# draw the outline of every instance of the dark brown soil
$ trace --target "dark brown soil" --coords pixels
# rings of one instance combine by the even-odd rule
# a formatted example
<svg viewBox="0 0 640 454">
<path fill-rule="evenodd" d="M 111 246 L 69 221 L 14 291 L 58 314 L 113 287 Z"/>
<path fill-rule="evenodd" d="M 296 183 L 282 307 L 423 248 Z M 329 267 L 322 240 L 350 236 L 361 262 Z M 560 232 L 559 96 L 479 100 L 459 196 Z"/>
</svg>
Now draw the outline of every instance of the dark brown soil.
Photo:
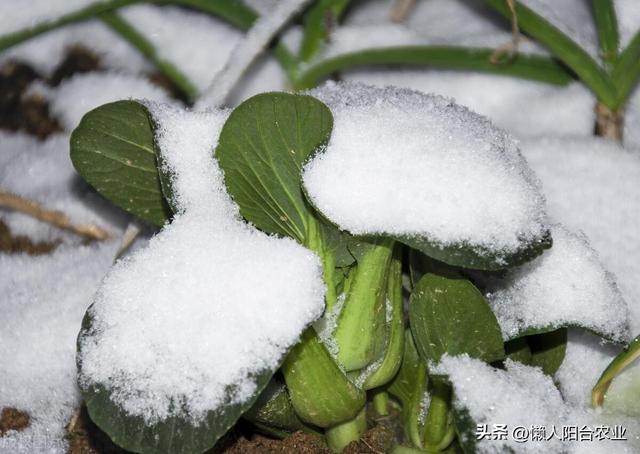
<svg viewBox="0 0 640 454">
<path fill-rule="evenodd" d="M 59 240 L 52 242 L 34 242 L 29 237 L 21 235 L 13 235 L 9 227 L 0 218 L 0 253 L 6 253 L 10 254 L 19 253 L 26 253 L 30 255 L 43 255 L 51 252 L 62 242 Z"/>
<path fill-rule="evenodd" d="M 26 428 L 30 422 L 30 417 L 27 413 L 11 407 L 4 407 L 0 413 L 0 436 L 2 436 L 9 431 L 20 431 Z"/>
</svg>

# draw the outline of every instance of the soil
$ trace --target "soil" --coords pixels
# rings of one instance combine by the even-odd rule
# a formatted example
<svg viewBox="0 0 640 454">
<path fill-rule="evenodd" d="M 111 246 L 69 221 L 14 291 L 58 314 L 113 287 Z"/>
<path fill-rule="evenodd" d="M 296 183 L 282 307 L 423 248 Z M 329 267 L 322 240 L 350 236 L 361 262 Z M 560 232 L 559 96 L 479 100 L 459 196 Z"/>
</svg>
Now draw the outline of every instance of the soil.
<svg viewBox="0 0 640 454">
<path fill-rule="evenodd" d="M 326 447 L 322 437 L 314 433 L 296 432 L 283 439 L 275 439 L 253 432 L 251 427 L 248 423 L 241 421 L 225 435 L 225 437 L 207 454 L 332 454 L 331 450 Z M 129 452 L 117 447 L 90 419 L 84 405 L 67 426 L 67 430 L 70 447 L 70 454 L 129 454 Z M 399 437 L 400 430 L 398 415 L 394 413 L 392 416 L 379 418 L 369 417 L 370 428 L 360 441 L 351 443 L 345 450 L 343 454 L 382 454 L 388 452 Z"/>
<path fill-rule="evenodd" d="M 53 242 L 35 242 L 26 236 L 20 235 L 13 235 L 9 227 L 0 218 L 0 253 L 14 254 L 15 253 L 26 253 L 33 256 L 47 254 L 53 251 L 61 242 L 59 239 Z"/>
<path fill-rule="evenodd" d="M 30 420 L 30 416 L 26 413 L 11 407 L 4 407 L 0 413 L 0 436 L 2 436 L 9 431 L 20 431 L 28 427 Z"/>
</svg>

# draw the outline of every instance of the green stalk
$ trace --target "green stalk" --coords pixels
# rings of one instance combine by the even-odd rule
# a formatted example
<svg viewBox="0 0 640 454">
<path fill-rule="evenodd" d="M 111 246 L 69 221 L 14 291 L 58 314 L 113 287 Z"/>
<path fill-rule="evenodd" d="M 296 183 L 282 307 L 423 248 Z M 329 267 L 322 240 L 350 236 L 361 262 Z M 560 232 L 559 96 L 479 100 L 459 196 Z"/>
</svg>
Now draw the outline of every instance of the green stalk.
<svg viewBox="0 0 640 454">
<path fill-rule="evenodd" d="M 453 441 L 448 433 L 449 426 L 449 417 L 451 393 L 451 387 L 445 381 L 435 378 L 432 379 L 431 398 L 425 425 L 425 440 L 424 445 L 428 448 L 439 450 L 444 449 Z"/>
<path fill-rule="evenodd" d="M 387 282 L 387 276 L 392 256 L 394 240 L 390 239 L 383 239 L 370 244 L 359 260 L 350 281 L 343 308 L 338 316 L 337 325 L 333 335 L 339 349 L 337 359 L 347 371 L 355 371 L 366 367 L 381 356 L 385 339 L 385 301 Z"/>
<path fill-rule="evenodd" d="M 322 235 L 322 230 L 318 220 L 312 216 L 308 216 L 306 225 L 305 240 L 305 246 L 318 254 L 322 261 L 323 269 L 323 277 L 326 287 L 325 304 L 326 302 L 325 313 L 332 311 L 337 301 L 337 295 L 335 277 L 335 256 L 326 248 L 326 242 Z"/>
<path fill-rule="evenodd" d="M 328 445 L 334 452 L 339 453 L 343 451 L 351 442 L 359 440 L 366 430 L 366 411 L 364 406 L 354 419 L 326 430 L 325 435 Z"/>
<path fill-rule="evenodd" d="M 494 49 L 468 48 L 444 46 L 402 46 L 385 48 L 364 50 L 340 55 L 315 62 L 303 69 L 295 83 L 296 89 L 305 89 L 314 87 L 323 79 L 335 72 L 349 68 L 363 66 L 380 66 L 397 65 L 469 70 L 517 77 L 560 85 L 567 84 L 573 80 L 572 76 L 559 64 L 551 59 L 539 56 L 519 54 L 510 62 L 495 64 L 490 61 Z"/>
<path fill-rule="evenodd" d="M 185 74 L 180 71 L 173 63 L 160 57 L 154 45 L 143 35 L 127 21 L 116 12 L 108 12 L 101 15 L 99 18 L 137 49 L 166 76 L 186 96 L 189 101 L 193 101 L 198 95 L 198 90 Z"/>
<path fill-rule="evenodd" d="M 380 387 L 387 384 L 397 373 L 401 365 L 404 349 L 404 337 L 405 333 L 404 322 L 404 304 L 402 296 L 402 277 L 401 248 L 396 246 L 389 270 L 387 284 L 387 304 L 391 304 L 391 319 L 387 321 L 387 343 L 384 356 L 378 368 L 367 376 L 363 385 L 363 389 L 371 389 Z"/>
<path fill-rule="evenodd" d="M 300 342 L 290 351 L 285 360 L 282 369 L 293 407 L 298 415 L 304 422 L 323 428 L 332 427 L 355 418 L 365 405 L 365 393 L 352 384 L 330 355 L 318 338 L 313 328 L 308 328 L 303 334 Z"/>
<path fill-rule="evenodd" d="M 598 34 L 601 59 L 608 63 L 612 63 L 616 61 L 618 56 L 619 39 L 618 26 L 613 0 L 591 0 L 592 8 Z"/>
<path fill-rule="evenodd" d="M 373 406 L 375 413 L 379 416 L 387 416 L 389 413 L 389 394 L 385 390 L 381 389 L 374 392 L 372 402 L 373 400 Z"/>
<path fill-rule="evenodd" d="M 637 336 L 629 345 L 629 346 L 612 361 L 602 374 L 592 391 L 592 406 L 596 408 L 602 405 L 604 401 L 606 393 L 611 383 L 614 379 L 618 375 L 631 364 L 640 357 L 640 336 Z"/>
<path fill-rule="evenodd" d="M 317 55 L 321 48 L 323 42 L 328 39 L 331 28 L 341 15 L 349 4 L 349 0 L 317 0 L 305 15 L 304 20 L 304 33 L 300 51 L 300 60 L 303 62 L 308 62 Z"/>
</svg>

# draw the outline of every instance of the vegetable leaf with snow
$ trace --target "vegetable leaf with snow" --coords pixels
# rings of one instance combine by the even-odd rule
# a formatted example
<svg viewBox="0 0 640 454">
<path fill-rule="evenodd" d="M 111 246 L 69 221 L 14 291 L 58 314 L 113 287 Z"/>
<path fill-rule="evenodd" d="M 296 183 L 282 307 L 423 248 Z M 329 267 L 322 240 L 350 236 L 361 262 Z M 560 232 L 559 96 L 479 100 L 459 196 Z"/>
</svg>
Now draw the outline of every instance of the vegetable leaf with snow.
<svg viewBox="0 0 640 454">
<path fill-rule="evenodd" d="M 411 295 L 409 312 L 411 328 L 419 353 L 425 361 L 438 361 L 444 354 L 457 355 L 465 353 L 488 362 L 499 360 L 505 357 L 503 341 L 499 325 L 488 304 L 478 289 L 466 279 L 456 276 L 443 276 L 428 273 L 418 282 Z"/>
<path fill-rule="evenodd" d="M 162 193 L 156 162 L 154 139 L 151 121 L 145 107 L 134 101 L 119 101 L 98 107 L 86 114 L 71 136 L 71 159 L 75 168 L 82 177 L 102 195 L 125 210 L 160 227 L 171 215 Z"/>
</svg>

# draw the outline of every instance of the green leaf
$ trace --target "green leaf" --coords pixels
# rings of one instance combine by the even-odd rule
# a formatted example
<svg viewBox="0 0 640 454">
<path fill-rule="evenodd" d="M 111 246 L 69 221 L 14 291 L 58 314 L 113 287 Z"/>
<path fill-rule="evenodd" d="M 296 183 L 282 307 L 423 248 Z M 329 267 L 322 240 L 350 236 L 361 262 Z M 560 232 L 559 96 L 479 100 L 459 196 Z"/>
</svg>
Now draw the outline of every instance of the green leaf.
<svg viewBox="0 0 640 454">
<path fill-rule="evenodd" d="M 601 58 L 606 62 L 613 62 L 617 59 L 618 53 L 619 41 L 618 26 L 615 8 L 613 0 L 592 0 L 591 2 L 593 15 L 598 33 L 599 43 Z"/>
<path fill-rule="evenodd" d="M 284 362 L 282 369 L 293 406 L 298 416 L 305 422 L 318 427 L 326 428 L 331 427 L 352 419 L 358 414 L 365 404 L 365 393 L 351 382 L 333 359 L 325 347 L 318 338 L 313 328 L 308 328 L 303 334 L 300 342 L 289 353 Z"/>
<path fill-rule="evenodd" d="M 618 100 L 615 107 L 621 107 L 625 105 L 638 82 L 640 78 L 640 30 L 634 36 L 615 64 L 612 77 L 618 93 Z"/>
<path fill-rule="evenodd" d="M 333 120 L 331 113 L 325 105 L 313 97 L 280 93 L 265 93 L 253 97 L 242 103 L 231 113 L 222 130 L 216 152 L 216 156 L 224 172 L 227 190 L 239 206 L 241 214 L 263 231 L 291 237 L 305 245 L 309 219 L 315 217 L 312 208 L 308 205 L 301 189 L 301 171 L 303 165 L 315 150 L 327 143 L 332 130 Z"/>
<path fill-rule="evenodd" d="M 501 330 L 495 317 L 480 291 L 468 280 L 454 275 L 444 276 L 428 273 L 418 282 L 411 294 L 409 312 L 411 329 L 420 355 L 426 361 L 438 361 L 445 353 L 453 356 L 463 354 L 489 362 L 504 358 L 505 354 Z"/>
<path fill-rule="evenodd" d="M 541 368 L 546 375 L 553 375 L 559 369 L 565 357 L 567 340 L 567 328 L 561 328 L 553 331 L 516 338 L 505 343 L 506 356 L 510 359 L 524 364 Z"/>
<path fill-rule="evenodd" d="M 602 405 L 605 399 L 605 395 L 613 380 L 635 361 L 640 357 L 640 336 L 637 336 L 629 345 L 629 346 L 612 361 L 602 374 L 592 391 L 592 404 L 594 408 L 596 408 Z"/>
<path fill-rule="evenodd" d="M 118 389 L 108 389 L 101 385 L 93 384 L 86 387 L 80 382 L 80 390 L 92 421 L 110 436 L 112 441 L 126 450 L 146 454 L 198 454 L 212 447 L 235 423 L 244 412 L 252 406 L 273 375 L 274 370 L 266 370 L 253 377 L 257 389 L 253 397 L 242 403 L 231 402 L 232 389 L 228 390 L 226 403 L 215 410 L 208 412 L 203 420 L 195 423 L 186 417 L 170 417 L 153 424 L 146 423 L 142 417 L 129 414 L 113 401 L 112 396 Z M 92 320 L 89 309 L 84 317 L 79 339 L 91 329 Z M 80 343 L 78 343 L 78 358 L 82 357 Z M 82 370 L 82 363 L 78 361 L 78 369 Z"/>
<path fill-rule="evenodd" d="M 520 2 L 515 2 L 515 9 L 520 28 L 548 49 L 559 59 L 578 75 L 583 82 L 593 91 L 601 102 L 611 108 L 615 107 L 616 101 L 616 90 L 607 74 L 589 54 L 570 38 L 545 19 Z M 506 17 L 511 19 L 511 13 L 505 0 L 486 0 L 488 4 Z"/>
<path fill-rule="evenodd" d="M 260 395 L 255 403 L 242 417 L 257 425 L 269 428 L 282 430 L 288 432 L 292 432 L 305 429 L 305 425 L 300 420 L 297 416 L 293 407 L 286 387 L 280 382 L 274 378 Z"/>
<path fill-rule="evenodd" d="M 531 352 L 531 365 L 542 368 L 543 372 L 548 375 L 553 375 L 560 367 L 565 357 L 567 342 L 567 328 L 561 328 L 549 333 L 528 336 L 527 339 Z"/>
<path fill-rule="evenodd" d="M 552 246 L 552 238 L 548 232 L 543 238 L 532 242 L 513 252 L 505 253 L 499 253 L 464 243 L 456 245 L 444 246 L 427 238 L 407 237 L 397 237 L 396 239 L 411 247 L 420 251 L 432 258 L 451 266 L 473 269 L 494 271 L 514 267 L 530 261 Z"/>
<path fill-rule="evenodd" d="M 490 61 L 495 49 L 488 49 L 442 46 L 403 46 L 399 47 L 375 48 L 347 53 L 311 63 L 303 69 L 296 81 L 296 89 L 303 89 L 313 88 L 333 73 L 349 68 L 367 66 L 384 66 L 397 65 L 418 67 L 469 70 L 522 78 L 560 85 L 568 84 L 573 78 L 562 65 L 549 58 L 533 55 L 518 54 L 513 61 L 495 64 Z"/>
<path fill-rule="evenodd" d="M 349 0 L 319 0 L 313 5 L 305 15 L 304 20 L 304 33 L 302 43 L 300 47 L 300 57 L 303 62 L 307 62 L 317 55 L 321 49 L 323 43 L 328 40 L 331 29 L 336 23 L 341 15 L 349 4 Z"/>
<path fill-rule="evenodd" d="M 170 211 L 162 194 L 156 160 L 153 129 L 149 115 L 145 107 L 135 101 L 120 101 L 101 106 L 87 113 L 71 136 L 71 159 L 75 168 L 82 177 L 102 195 L 117 205 L 140 218 L 159 226 L 163 225 L 170 216 Z"/>
</svg>

